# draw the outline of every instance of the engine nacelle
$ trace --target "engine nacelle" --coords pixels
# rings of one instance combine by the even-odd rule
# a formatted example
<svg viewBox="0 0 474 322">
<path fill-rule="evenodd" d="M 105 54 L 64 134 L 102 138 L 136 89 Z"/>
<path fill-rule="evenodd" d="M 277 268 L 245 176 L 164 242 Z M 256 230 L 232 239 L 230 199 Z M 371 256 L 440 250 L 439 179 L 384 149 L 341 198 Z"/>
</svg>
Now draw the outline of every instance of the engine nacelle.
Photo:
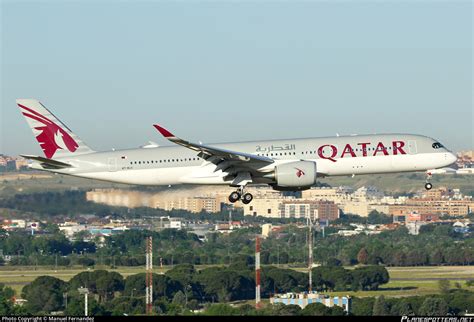
<svg viewBox="0 0 474 322">
<path fill-rule="evenodd" d="M 308 188 L 316 184 L 317 175 L 316 162 L 308 161 L 297 161 L 276 166 L 275 171 L 275 178 L 276 184 L 274 188 L 279 188 L 282 190 L 287 190 L 286 188 L 296 188 L 294 189 L 287 189 L 290 190 L 303 190 Z"/>
</svg>

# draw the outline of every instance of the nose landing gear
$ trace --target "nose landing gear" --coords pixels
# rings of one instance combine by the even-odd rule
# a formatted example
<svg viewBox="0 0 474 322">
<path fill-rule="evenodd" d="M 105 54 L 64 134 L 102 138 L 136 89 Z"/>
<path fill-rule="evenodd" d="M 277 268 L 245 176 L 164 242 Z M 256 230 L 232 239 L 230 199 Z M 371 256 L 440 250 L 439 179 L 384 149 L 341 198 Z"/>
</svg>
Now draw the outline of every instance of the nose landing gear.
<svg viewBox="0 0 474 322">
<path fill-rule="evenodd" d="M 433 186 L 430 182 L 430 181 L 432 177 L 432 176 L 431 172 L 427 172 L 426 175 L 427 175 L 426 179 L 425 188 L 427 190 L 431 190 Z"/>
<path fill-rule="evenodd" d="M 245 204 L 249 204 L 253 199 L 253 195 L 249 193 L 244 193 L 244 186 L 240 187 L 238 191 L 235 191 L 230 194 L 228 198 L 231 203 L 234 203 L 240 200 Z"/>
</svg>

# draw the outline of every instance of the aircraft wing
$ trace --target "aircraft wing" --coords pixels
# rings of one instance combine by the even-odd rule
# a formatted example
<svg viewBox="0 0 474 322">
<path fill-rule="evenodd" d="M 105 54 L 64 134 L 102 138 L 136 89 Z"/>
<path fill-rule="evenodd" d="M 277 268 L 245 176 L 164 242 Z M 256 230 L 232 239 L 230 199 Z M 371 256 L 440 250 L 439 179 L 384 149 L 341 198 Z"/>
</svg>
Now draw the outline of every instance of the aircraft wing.
<svg viewBox="0 0 474 322">
<path fill-rule="evenodd" d="M 198 156 L 208 161 L 217 165 L 215 171 L 221 170 L 232 175 L 236 175 L 235 180 L 239 182 L 244 181 L 251 181 L 249 178 L 250 173 L 256 171 L 256 169 L 263 167 L 274 162 L 274 160 L 263 156 L 259 156 L 242 152 L 234 151 L 190 142 L 177 137 L 167 130 L 159 125 L 153 125 L 165 138 L 174 143 L 198 152 Z"/>
<path fill-rule="evenodd" d="M 263 156 L 259 156 L 250 154 L 213 147 L 201 144 L 193 143 L 179 138 L 175 136 L 170 132 L 164 128 L 158 125 L 153 125 L 164 137 L 172 142 L 183 146 L 200 153 L 200 156 L 205 158 L 204 156 L 221 158 L 226 161 L 256 162 L 261 162 L 269 164 L 274 162 L 274 160 Z"/>
</svg>

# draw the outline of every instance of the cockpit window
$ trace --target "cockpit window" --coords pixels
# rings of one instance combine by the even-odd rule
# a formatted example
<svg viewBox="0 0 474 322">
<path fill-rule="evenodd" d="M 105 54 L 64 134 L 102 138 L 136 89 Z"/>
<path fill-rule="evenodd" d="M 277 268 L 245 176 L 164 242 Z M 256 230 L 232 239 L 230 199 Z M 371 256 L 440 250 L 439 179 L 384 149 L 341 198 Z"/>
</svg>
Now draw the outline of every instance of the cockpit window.
<svg viewBox="0 0 474 322">
<path fill-rule="evenodd" d="M 432 144 L 432 147 L 435 149 L 443 148 L 444 147 L 441 143 L 437 142 L 436 142 Z"/>
</svg>

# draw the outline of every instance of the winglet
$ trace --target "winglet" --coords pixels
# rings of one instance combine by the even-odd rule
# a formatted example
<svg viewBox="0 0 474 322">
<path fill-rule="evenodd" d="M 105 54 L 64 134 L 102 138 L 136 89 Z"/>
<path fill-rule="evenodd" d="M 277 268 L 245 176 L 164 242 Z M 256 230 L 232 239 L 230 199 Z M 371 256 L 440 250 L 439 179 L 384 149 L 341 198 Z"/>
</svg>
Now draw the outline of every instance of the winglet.
<svg viewBox="0 0 474 322">
<path fill-rule="evenodd" d="M 172 133 L 167 130 L 159 125 L 155 124 L 153 126 L 166 138 L 171 138 L 175 137 Z"/>
</svg>

